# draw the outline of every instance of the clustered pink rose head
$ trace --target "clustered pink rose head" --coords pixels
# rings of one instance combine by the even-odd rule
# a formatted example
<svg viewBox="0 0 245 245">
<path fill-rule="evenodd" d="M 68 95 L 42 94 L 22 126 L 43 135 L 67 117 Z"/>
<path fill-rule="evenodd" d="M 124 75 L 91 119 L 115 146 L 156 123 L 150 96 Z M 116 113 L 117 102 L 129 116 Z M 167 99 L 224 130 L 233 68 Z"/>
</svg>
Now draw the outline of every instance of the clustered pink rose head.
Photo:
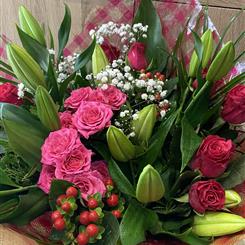
<svg viewBox="0 0 245 245">
<path fill-rule="evenodd" d="M 17 105 L 21 105 L 23 103 L 22 99 L 19 99 L 17 94 L 18 92 L 18 90 L 16 86 L 8 82 L 0 85 L 0 102 L 3 102 L 12 104 Z"/>
<path fill-rule="evenodd" d="M 75 175 L 69 180 L 73 183 L 80 189 L 82 196 L 83 199 L 87 200 L 88 196 L 93 195 L 97 193 L 101 193 L 102 196 L 104 196 L 106 192 L 106 188 L 101 178 L 101 175 L 96 171 L 91 171 L 89 172 L 84 172 L 80 174 Z"/>
<path fill-rule="evenodd" d="M 142 69 L 146 69 L 147 67 L 147 61 L 145 55 L 145 44 L 140 42 L 136 42 L 132 44 L 128 53 L 128 59 L 130 66 L 134 69 L 138 71 Z"/>
<path fill-rule="evenodd" d="M 106 105 L 99 102 L 91 102 L 87 101 L 89 102 L 82 102 L 80 106 L 76 112 L 73 117 L 73 123 L 76 128 L 83 137 L 87 139 L 89 138 L 89 136 L 101 131 L 106 127 L 110 126 L 110 121 L 113 115 L 113 113 L 110 107 Z"/>
<path fill-rule="evenodd" d="M 204 177 L 215 178 L 223 174 L 227 167 L 233 155 L 235 149 L 235 145 L 233 143 L 230 139 L 228 140 L 223 138 L 216 135 L 208 135 L 203 141 L 193 159 L 191 163 L 191 167 L 194 169 L 199 169 Z"/>
<path fill-rule="evenodd" d="M 209 180 L 207 181 L 199 181 L 193 184 L 190 189 L 189 194 L 189 202 L 192 208 L 199 213 L 203 213 L 207 210 L 213 211 L 220 210 L 224 208 L 225 200 L 225 192 L 223 188 L 220 183 L 219 183 L 214 180 Z"/>
<path fill-rule="evenodd" d="M 108 104 L 108 100 L 106 96 L 104 94 L 101 88 L 98 88 L 94 89 L 90 95 L 88 100 L 92 102 L 100 102 L 104 104 Z"/>
<path fill-rule="evenodd" d="M 74 128 L 73 124 L 72 123 L 72 116 L 71 112 L 67 111 L 63 112 L 60 112 L 59 115 L 61 123 L 61 127 L 64 128 Z"/>
<path fill-rule="evenodd" d="M 111 105 L 112 110 L 119 110 L 124 103 L 125 103 L 127 99 L 127 95 L 120 91 L 119 89 L 112 85 L 109 85 L 107 89 L 103 90 L 103 93 L 105 97 L 106 97 L 108 101 L 107 103 L 110 107 Z"/>
<path fill-rule="evenodd" d="M 67 98 L 64 103 L 64 107 L 67 108 L 73 109 L 77 110 L 80 105 L 82 101 L 87 101 L 90 95 L 93 91 L 90 87 L 84 87 L 72 91 L 70 97 Z"/>
<path fill-rule="evenodd" d="M 101 46 L 109 61 L 111 63 L 114 61 L 112 60 L 117 60 L 119 58 L 120 54 L 120 50 L 116 47 L 110 44 L 109 41 L 105 40 Z"/>
<path fill-rule="evenodd" d="M 101 178 L 104 184 L 109 178 L 110 180 L 110 176 L 106 162 L 102 160 L 98 160 L 100 161 L 96 161 L 92 162 L 91 166 L 91 170 L 95 170 L 98 171 L 101 176 Z"/>
<path fill-rule="evenodd" d="M 227 122 L 231 123 L 232 124 L 241 124 L 245 122 L 245 85 L 238 85 L 229 91 L 225 98 L 223 106 L 221 113 L 222 118 Z"/>
<path fill-rule="evenodd" d="M 51 185 L 52 180 L 55 179 L 55 167 L 50 165 L 47 165 L 43 164 L 39 179 L 37 184 L 39 188 L 43 190 L 45 193 L 49 193 Z"/>
</svg>

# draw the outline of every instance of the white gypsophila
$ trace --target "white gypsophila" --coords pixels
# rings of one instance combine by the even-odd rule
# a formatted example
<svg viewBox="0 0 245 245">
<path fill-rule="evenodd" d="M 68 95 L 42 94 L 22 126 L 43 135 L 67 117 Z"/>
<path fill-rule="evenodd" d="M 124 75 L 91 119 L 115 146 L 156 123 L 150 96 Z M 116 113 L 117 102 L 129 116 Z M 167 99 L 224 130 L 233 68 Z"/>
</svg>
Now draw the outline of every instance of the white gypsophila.
<svg viewBox="0 0 245 245">
<path fill-rule="evenodd" d="M 133 120 L 137 120 L 139 117 L 137 113 L 136 113 L 132 115 Z"/>
<path fill-rule="evenodd" d="M 131 70 L 130 66 L 125 65 L 127 66 L 124 67 L 124 71 L 127 73 L 129 73 Z"/>
<path fill-rule="evenodd" d="M 103 84 L 101 87 L 102 90 L 107 90 L 108 89 L 108 85 L 107 84 Z"/>
<path fill-rule="evenodd" d="M 131 132 L 128 136 L 129 137 L 133 137 L 131 138 L 135 137 L 136 133 L 135 135 L 135 132 Z"/>
<path fill-rule="evenodd" d="M 55 55 L 55 50 L 53 49 L 48 49 L 49 54 L 51 55 Z"/>
<path fill-rule="evenodd" d="M 105 76 L 103 76 L 101 80 L 102 83 L 104 83 L 108 82 L 108 78 Z"/>
<path fill-rule="evenodd" d="M 155 100 L 155 96 L 153 95 L 149 95 L 149 99 L 150 101 L 154 101 Z"/>
<path fill-rule="evenodd" d="M 166 96 L 167 94 L 167 90 L 165 90 L 161 92 L 160 95 L 162 98 Z"/>
<path fill-rule="evenodd" d="M 146 93 L 142 93 L 144 94 L 141 94 L 141 99 L 146 100 L 148 99 L 148 95 Z"/>
<path fill-rule="evenodd" d="M 123 87 L 125 91 L 127 91 L 131 89 L 131 87 L 130 83 L 125 83 Z"/>
<path fill-rule="evenodd" d="M 166 113 L 166 111 L 165 110 L 161 110 L 160 113 L 161 118 L 165 117 Z"/>
<path fill-rule="evenodd" d="M 92 80 L 93 78 L 92 74 L 87 74 L 89 75 L 86 75 L 85 79 L 86 77 L 86 80 Z"/>
<path fill-rule="evenodd" d="M 126 116 L 125 112 L 123 111 L 121 112 L 120 113 L 120 117 L 123 118 Z"/>
<path fill-rule="evenodd" d="M 17 91 L 18 98 L 23 98 L 24 96 L 24 89 L 25 87 L 23 83 L 19 83 L 18 86 L 18 93 Z"/>
</svg>

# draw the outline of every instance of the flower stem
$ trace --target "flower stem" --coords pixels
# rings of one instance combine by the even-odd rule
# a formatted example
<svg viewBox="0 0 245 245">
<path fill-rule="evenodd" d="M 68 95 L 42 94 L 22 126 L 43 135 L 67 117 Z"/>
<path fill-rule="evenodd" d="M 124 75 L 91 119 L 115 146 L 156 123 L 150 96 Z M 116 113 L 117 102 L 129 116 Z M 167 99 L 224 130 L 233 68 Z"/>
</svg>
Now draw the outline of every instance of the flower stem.
<svg viewBox="0 0 245 245">
<path fill-rule="evenodd" d="M 29 190 L 33 188 L 35 188 L 38 186 L 36 185 L 32 185 L 30 186 L 22 187 L 14 189 L 8 190 L 0 191 L 0 197 L 7 196 L 18 193 L 23 192 Z"/>
</svg>

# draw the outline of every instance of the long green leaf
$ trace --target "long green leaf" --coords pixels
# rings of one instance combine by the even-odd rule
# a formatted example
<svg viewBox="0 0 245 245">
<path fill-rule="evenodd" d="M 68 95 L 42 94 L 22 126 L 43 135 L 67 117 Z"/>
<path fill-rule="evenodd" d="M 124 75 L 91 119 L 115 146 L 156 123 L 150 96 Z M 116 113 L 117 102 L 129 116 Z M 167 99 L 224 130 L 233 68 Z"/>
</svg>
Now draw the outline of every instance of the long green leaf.
<svg viewBox="0 0 245 245">
<path fill-rule="evenodd" d="M 11 180 L 1 167 L 0 168 L 0 183 L 1 185 L 5 185 L 15 187 L 19 187 L 18 185 Z"/>
<path fill-rule="evenodd" d="M 47 129 L 33 116 L 27 111 L 19 107 L 9 104 L 1 103 L 0 106 L 1 119 L 6 133 L 8 137 L 10 147 L 12 148 L 14 152 L 24 159 L 31 167 L 35 165 L 39 166 L 41 157 L 41 147 L 44 141 L 48 134 Z"/>
<path fill-rule="evenodd" d="M 16 78 L 15 74 L 11 71 L 5 68 L 0 66 L 0 71 L 1 71 L 9 75 L 11 75 L 11 76 Z"/>
<path fill-rule="evenodd" d="M 11 66 L 6 63 L 2 60 L 0 60 L 0 65 L 4 66 L 5 68 L 11 71 L 13 71 Z"/>
<path fill-rule="evenodd" d="M 62 22 L 60 27 L 59 30 L 58 34 L 59 46 L 58 55 L 58 59 L 59 61 L 63 53 L 63 51 L 68 41 L 70 33 L 71 27 L 71 13 L 69 8 L 65 3 L 65 15 Z"/>
</svg>

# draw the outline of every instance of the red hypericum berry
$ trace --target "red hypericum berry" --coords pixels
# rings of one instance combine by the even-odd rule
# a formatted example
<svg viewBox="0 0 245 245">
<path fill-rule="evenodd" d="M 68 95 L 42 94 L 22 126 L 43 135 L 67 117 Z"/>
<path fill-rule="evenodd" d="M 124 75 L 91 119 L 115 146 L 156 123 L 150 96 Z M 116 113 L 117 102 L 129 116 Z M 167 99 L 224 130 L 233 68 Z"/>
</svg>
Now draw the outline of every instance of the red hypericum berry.
<svg viewBox="0 0 245 245">
<path fill-rule="evenodd" d="M 52 211 L 51 218 L 51 219 L 53 223 L 56 219 L 61 218 L 63 217 L 61 213 L 59 213 L 61 212 L 57 210 L 53 212 Z"/>
<path fill-rule="evenodd" d="M 106 180 L 105 183 L 106 186 L 114 186 L 114 183 L 112 179 L 110 178 Z"/>
<path fill-rule="evenodd" d="M 141 73 L 145 73 L 145 69 L 141 69 L 140 72 Z"/>
<path fill-rule="evenodd" d="M 62 202 L 66 197 L 66 195 L 64 194 L 60 195 L 56 200 L 56 204 L 59 206 L 63 205 L 62 204 Z"/>
<path fill-rule="evenodd" d="M 76 198 L 78 194 L 78 190 L 74 187 L 72 186 L 68 188 L 67 187 L 66 193 L 67 197 L 72 197 Z"/>
<path fill-rule="evenodd" d="M 87 233 L 89 237 L 96 237 L 98 235 L 99 231 L 99 229 L 97 225 L 93 224 L 89 224 L 86 228 L 86 233 Z"/>
<path fill-rule="evenodd" d="M 91 210 L 89 213 L 89 221 L 93 223 L 95 223 L 99 220 L 99 216 L 97 212 L 95 210 Z"/>
<path fill-rule="evenodd" d="M 151 78 L 152 77 L 152 73 L 150 72 L 148 72 L 144 75 L 148 78 Z"/>
<path fill-rule="evenodd" d="M 81 233 L 80 232 L 76 239 L 77 243 L 80 245 L 87 245 L 89 241 L 89 236 L 84 232 Z"/>
<path fill-rule="evenodd" d="M 165 75 L 160 75 L 158 79 L 162 81 L 165 80 Z"/>
<path fill-rule="evenodd" d="M 60 231 L 64 230 L 65 226 L 66 226 L 65 221 L 63 218 L 59 218 L 55 220 L 53 225 L 56 230 Z"/>
<path fill-rule="evenodd" d="M 121 216 L 121 212 L 118 210 L 113 210 L 112 213 L 118 220 Z"/>
<path fill-rule="evenodd" d="M 68 212 L 71 210 L 71 204 L 68 202 L 64 202 L 66 203 L 63 203 L 61 207 L 63 211 Z"/>
<path fill-rule="evenodd" d="M 94 209 L 98 207 L 98 202 L 95 198 L 91 198 L 88 200 L 88 204 L 87 204 L 90 209 Z"/>
<path fill-rule="evenodd" d="M 157 77 L 161 76 L 161 73 L 160 72 L 156 72 L 155 75 L 155 77 L 159 78 Z"/>
<path fill-rule="evenodd" d="M 83 225 L 88 225 L 90 223 L 89 214 L 90 214 L 89 211 L 84 211 L 80 214 L 79 219 L 80 223 Z"/>
<path fill-rule="evenodd" d="M 118 205 L 119 198 L 118 195 L 114 194 L 113 194 L 107 199 L 107 203 L 109 207 L 114 207 Z"/>
</svg>

